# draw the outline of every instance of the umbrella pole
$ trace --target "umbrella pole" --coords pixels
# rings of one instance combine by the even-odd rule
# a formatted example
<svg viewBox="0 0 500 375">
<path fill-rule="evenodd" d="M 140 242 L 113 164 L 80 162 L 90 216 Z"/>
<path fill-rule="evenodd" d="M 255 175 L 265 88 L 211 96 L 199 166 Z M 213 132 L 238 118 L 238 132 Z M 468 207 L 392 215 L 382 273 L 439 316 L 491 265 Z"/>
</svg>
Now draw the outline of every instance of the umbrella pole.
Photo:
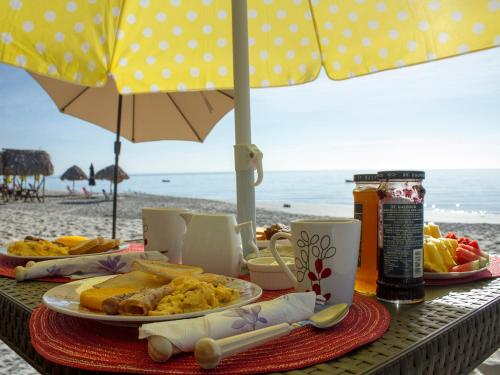
<svg viewBox="0 0 500 375">
<path fill-rule="evenodd" d="M 239 223 L 252 220 L 255 231 L 256 223 L 255 202 L 254 169 L 247 166 L 240 161 L 247 159 L 248 152 L 245 146 L 251 145 L 250 98 L 249 71 L 248 36 L 247 13 L 247 0 L 232 0 L 232 26 L 233 48 L 233 73 L 235 100 L 235 155 L 237 198 L 237 217 Z M 251 247 L 247 245 L 249 241 L 254 241 L 253 237 L 248 239 L 249 233 L 242 233 L 244 256 L 252 251 Z"/>
<path fill-rule="evenodd" d="M 116 237 L 116 230 L 117 208 L 117 196 L 118 174 L 118 165 L 121 146 L 120 138 L 121 124 L 122 102 L 122 96 L 120 93 L 118 97 L 117 126 L 116 139 L 114 146 L 115 158 L 114 173 L 114 177 L 113 181 L 114 185 L 113 196 L 113 204 L 112 227 L 112 238 L 115 239 Z"/>
</svg>

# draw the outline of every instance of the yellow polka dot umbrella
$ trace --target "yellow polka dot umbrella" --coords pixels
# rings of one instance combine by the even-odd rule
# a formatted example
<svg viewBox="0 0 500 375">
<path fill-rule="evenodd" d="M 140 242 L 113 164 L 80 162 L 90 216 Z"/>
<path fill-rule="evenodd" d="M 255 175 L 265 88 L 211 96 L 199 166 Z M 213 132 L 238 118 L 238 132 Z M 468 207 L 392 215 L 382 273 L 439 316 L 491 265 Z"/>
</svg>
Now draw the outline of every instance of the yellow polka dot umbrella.
<svg viewBox="0 0 500 375">
<path fill-rule="evenodd" d="M 256 147 L 248 147 L 251 143 L 248 87 L 284 86 L 303 83 L 316 79 L 322 66 L 331 79 L 342 79 L 433 60 L 492 47 L 500 44 L 500 0 L 247 0 L 108 0 L 53 0 L 49 1 L 5 0 L 0 3 L 0 60 L 40 74 L 89 86 L 102 86 L 112 74 L 120 94 L 141 93 L 155 91 L 175 91 L 235 88 L 236 158 L 239 221 L 255 218 L 253 169 L 260 154 Z"/>
</svg>

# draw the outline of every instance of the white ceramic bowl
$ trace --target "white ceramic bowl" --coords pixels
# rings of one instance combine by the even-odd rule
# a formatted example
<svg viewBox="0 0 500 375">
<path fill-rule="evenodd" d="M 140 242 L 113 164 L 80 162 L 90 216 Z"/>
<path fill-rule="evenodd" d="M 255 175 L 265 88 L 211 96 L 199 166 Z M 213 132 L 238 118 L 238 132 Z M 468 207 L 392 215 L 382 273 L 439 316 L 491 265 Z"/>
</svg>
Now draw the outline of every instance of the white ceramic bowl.
<svg viewBox="0 0 500 375">
<path fill-rule="evenodd" d="M 279 290 L 293 288 L 292 282 L 288 278 L 284 272 L 273 257 L 261 257 L 255 258 L 249 260 L 247 265 L 250 273 L 250 280 L 261 287 L 266 290 Z M 284 261 L 293 273 L 295 273 L 294 259 L 289 257 L 282 257 Z"/>
</svg>

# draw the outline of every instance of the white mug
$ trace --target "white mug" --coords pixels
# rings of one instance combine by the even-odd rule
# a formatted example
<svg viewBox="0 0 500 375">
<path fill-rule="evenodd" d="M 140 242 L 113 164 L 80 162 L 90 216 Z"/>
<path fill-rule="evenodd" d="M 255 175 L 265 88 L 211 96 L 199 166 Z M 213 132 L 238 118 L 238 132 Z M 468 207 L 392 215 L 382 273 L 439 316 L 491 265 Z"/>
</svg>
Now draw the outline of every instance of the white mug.
<svg viewBox="0 0 500 375">
<path fill-rule="evenodd" d="M 360 238 L 361 224 L 359 220 L 347 218 L 335 218 L 337 219 L 313 220 L 299 220 L 291 222 L 291 233 L 279 232 L 272 236 L 269 247 L 276 260 L 291 281 L 295 289 L 300 292 L 309 291 L 315 291 L 317 295 L 322 295 L 326 300 L 326 304 L 331 305 L 341 303 L 352 304 Z M 291 241 L 294 252 L 296 275 L 293 274 L 283 261 L 276 249 L 276 241 L 281 238 L 286 238 Z"/>
<path fill-rule="evenodd" d="M 186 230 L 186 224 L 179 214 L 190 212 L 186 209 L 174 208 L 143 208 L 142 213 L 144 243 L 145 251 L 158 251 L 168 256 L 170 263 L 182 263 L 182 243 Z"/>
</svg>

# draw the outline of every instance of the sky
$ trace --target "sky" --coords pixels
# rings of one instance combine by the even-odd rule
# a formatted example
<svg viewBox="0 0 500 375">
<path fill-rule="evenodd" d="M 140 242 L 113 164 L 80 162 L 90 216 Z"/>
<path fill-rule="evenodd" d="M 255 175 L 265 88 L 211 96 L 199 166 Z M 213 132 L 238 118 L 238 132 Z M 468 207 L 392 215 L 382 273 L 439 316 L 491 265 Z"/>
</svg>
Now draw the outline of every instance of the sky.
<svg viewBox="0 0 500 375">
<path fill-rule="evenodd" d="M 500 168 L 500 47 L 480 52 L 342 81 L 331 81 L 323 74 L 314 82 L 294 87 L 256 89 L 251 91 L 252 140 L 264 153 L 264 170 L 317 170 L 350 169 L 358 170 Z M 113 150 L 114 134 L 99 127 L 60 113 L 49 97 L 27 73 L 20 69 L 0 64 L 0 148 L 42 149 L 50 152 L 57 175 L 75 163 L 85 169 L 93 162 L 97 170 L 114 162 Z M 121 166 L 129 173 L 159 173 L 233 171 L 234 117 L 232 110 L 216 126 L 203 144 L 177 141 L 161 141 L 135 144 L 122 140 Z"/>
</svg>

